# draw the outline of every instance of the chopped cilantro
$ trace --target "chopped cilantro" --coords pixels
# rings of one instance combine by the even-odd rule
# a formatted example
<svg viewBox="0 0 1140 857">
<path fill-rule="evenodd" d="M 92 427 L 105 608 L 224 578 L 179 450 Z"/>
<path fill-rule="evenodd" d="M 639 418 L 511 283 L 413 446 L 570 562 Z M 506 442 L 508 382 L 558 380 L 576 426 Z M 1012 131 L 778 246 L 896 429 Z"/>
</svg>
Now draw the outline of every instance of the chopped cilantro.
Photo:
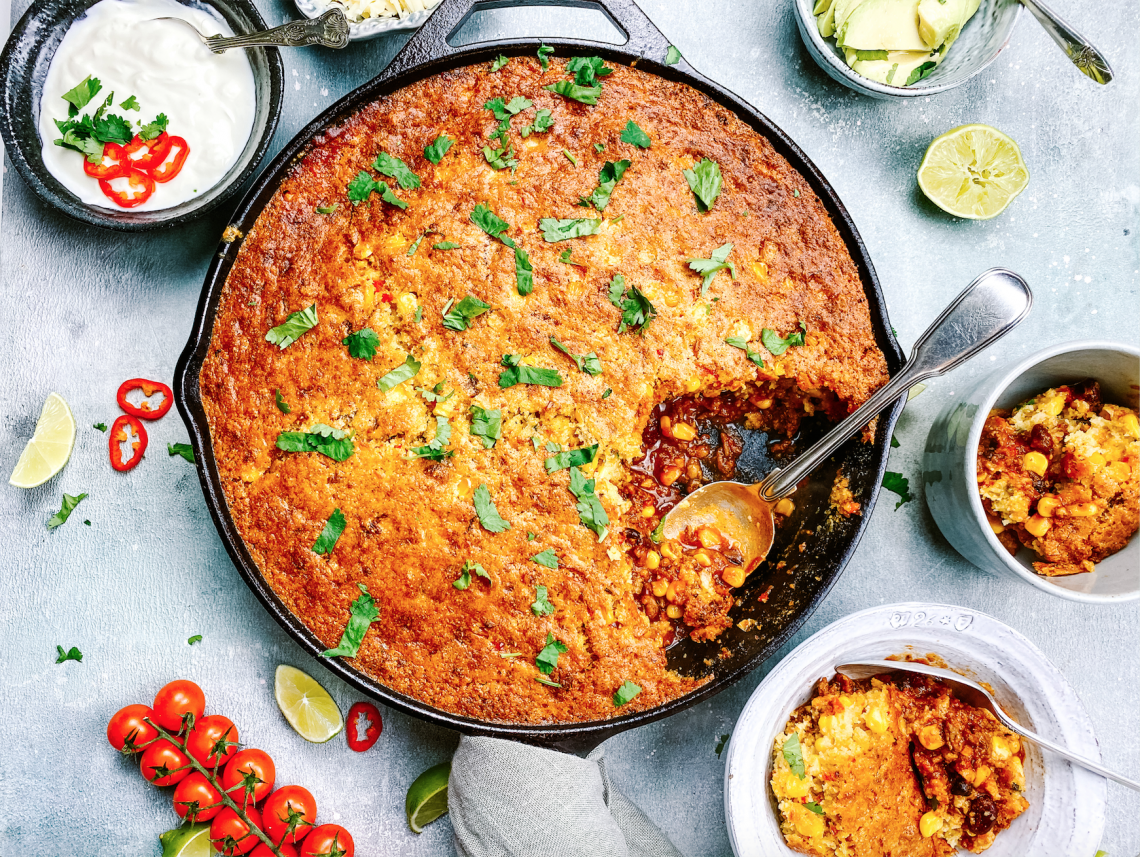
<svg viewBox="0 0 1140 857">
<path fill-rule="evenodd" d="M 460 577 L 452 584 L 456 589 L 465 590 L 469 588 L 471 581 L 471 572 L 478 576 L 490 581 L 491 579 L 489 574 L 481 564 L 468 560 L 462 565 Z"/>
<path fill-rule="evenodd" d="M 191 464 L 195 463 L 194 453 L 190 444 L 182 443 L 167 443 L 168 455 L 172 457 L 178 455 L 182 457 Z"/>
<path fill-rule="evenodd" d="M 104 423 L 97 423 L 93 424 L 93 428 L 102 432 L 107 432 L 107 425 Z"/>
<path fill-rule="evenodd" d="M 433 249 L 438 250 L 450 250 L 459 248 L 463 246 L 455 242 L 447 241 L 444 241 L 433 244 Z"/>
<path fill-rule="evenodd" d="M 430 234 L 434 234 L 434 230 L 429 229 L 420 234 L 420 235 L 409 247 L 406 253 L 407 256 L 413 256 L 416 252 L 424 239 Z"/>
<path fill-rule="evenodd" d="M 543 133 L 549 130 L 553 125 L 553 120 L 551 110 L 543 108 L 537 111 L 534 122 L 521 130 L 520 135 L 525 138 L 534 133 Z"/>
<path fill-rule="evenodd" d="M 676 65 L 682 57 L 680 51 L 674 45 L 669 45 L 666 54 L 665 64 L 670 65 Z"/>
<path fill-rule="evenodd" d="M 188 638 L 187 644 L 191 646 L 202 641 L 203 637 L 201 634 L 195 634 Z"/>
<path fill-rule="evenodd" d="M 603 393 L 601 397 L 603 400 L 609 397 L 612 393 L 612 389 L 608 388 L 603 392 Z"/>
<path fill-rule="evenodd" d="M 467 295 L 452 307 L 450 300 L 444 308 L 443 313 L 443 327 L 455 331 L 466 331 L 475 318 L 491 309 L 490 305 L 471 295 Z"/>
<path fill-rule="evenodd" d="M 560 253 L 559 258 L 559 262 L 566 264 L 575 264 L 572 260 L 572 249 L 565 249 Z"/>
<path fill-rule="evenodd" d="M 896 437 L 892 434 L 890 442 L 890 448 L 899 448 L 900 444 Z"/>
<path fill-rule="evenodd" d="M 61 645 L 56 645 L 58 655 L 55 663 L 59 664 L 70 661 L 82 662 L 83 656 L 80 650 L 74 646 L 65 651 Z"/>
<path fill-rule="evenodd" d="M 619 334 L 628 329 L 635 329 L 638 333 L 643 334 L 648 325 L 656 316 L 656 309 L 644 294 L 634 286 L 625 287 L 624 276 L 616 275 L 610 283 L 609 296 L 610 301 L 617 307 L 622 310 L 622 317 L 618 330 Z"/>
<path fill-rule="evenodd" d="M 923 79 L 931 73 L 936 68 L 937 63 L 933 61 L 927 61 L 911 71 L 904 86 L 909 86 Z"/>
<path fill-rule="evenodd" d="M 440 134 L 431 144 L 424 148 L 424 154 L 427 159 L 433 163 L 438 165 L 444 156 L 454 143 L 454 139 L 444 134 Z"/>
<path fill-rule="evenodd" d="M 535 676 L 535 680 L 540 683 L 550 687 L 560 688 L 562 687 L 561 683 L 553 681 L 545 677 L 540 675 L 541 676 Z"/>
<path fill-rule="evenodd" d="M 327 215 L 332 214 L 339 208 L 339 203 L 335 203 L 327 206 L 318 206 L 315 210 L 319 213 Z"/>
<path fill-rule="evenodd" d="M 692 170 L 684 170 L 683 174 L 697 201 L 698 211 L 707 211 L 711 209 L 722 188 L 722 178 L 720 169 L 717 163 L 706 158 L 697 163 Z"/>
<path fill-rule="evenodd" d="M 898 472 L 886 471 L 883 478 L 882 487 L 898 495 L 900 499 L 896 504 L 895 509 L 897 510 L 904 504 L 914 499 L 910 493 L 909 484 L 909 479 Z"/>
<path fill-rule="evenodd" d="M 610 75 L 613 70 L 606 67 L 602 58 L 598 56 L 590 57 L 574 57 L 567 62 L 565 68 L 566 72 L 575 75 L 575 83 L 582 85 L 593 85 L 599 83 L 598 78 Z"/>
<path fill-rule="evenodd" d="M 733 243 L 726 243 L 712 252 L 710 259 L 691 258 L 687 260 L 690 269 L 704 275 L 702 283 L 701 296 L 704 297 L 717 273 L 725 269 L 729 271 L 734 280 L 736 276 L 735 264 L 726 260 L 733 248 Z"/>
<path fill-rule="evenodd" d="M 752 351 L 749 347 L 748 341 L 743 337 L 730 337 L 724 340 L 724 341 L 731 346 L 745 351 L 747 359 L 754 363 L 756 366 L 764 367 L 765 363 L 759 352 Z"/>
<path fill-rule="evenodd" d="M 281 351 L 298 340 L 301 335 L 316 326 L 319 321 L 315 303 L 307 308 L 291 313 L 284 322 L 270 329 L 265 338 L 270 343 L 278 346 Z"/>
<path fill-rule="evenodd" d="M 793 195 L 796 199 L 800 197 L 800 193 L 799 189 L 794 189 L 793 191 Z"/>
<path fill-rule="evenodd" d="M 537 56 L 542 70 L 544 71 L 548 69 L 550 61 L 549 58 L 554 52 L 554 47 L 541 44 L 540 45 L 537 51 Z"/>
<path fill-rule="evenodd" d="M 573 164 L 571 165 L 577 166 L 578 164 L 577 160 L 574 157 L 568 150 L 564 149 L 563 148 L 562 152 L 567 159 Z"/>
<path fill-rule="evenodd" d="M 370 328 L 366 327 L 354 333 L 350 333 L 341 343 L 347 347 L 350 355 L 354 358 L 371 361 L 375 355 L 376 350 L 380 343 L 379 335 Z"/>
<path fill-rule="evenodd" d="M 730 738 L 730 733 L 726 733 L 721 735 L 720 735 L 714 750 L 719 760 L 723 751 L 727 745 Z"/>
<path fill-rule="evenodd" d="M 307 431 L 295 432 L 281 432 L 278 436 L 276 443 L 277 448 L 287 452 L 317 452 L 338 462 L 346 460 L 354 453 L 354 443 L 349 432 L 318 423 Z"/>
<path fill-rule="evenodd" d="M 360 171 L 348 186 L 347 194 L 350 201 L 356 204 L 366 201 L 373 192 L 377 192 L 383 201 L 402 209 L 407 209 L 407 203 L 396 196 L 385 182 L 377 182 L 367 171 Z"/>
<path fill-rule="evenodd" d="M 160 113 L 152 123 L 145 124 L 140 128 L 139 133 L 140 138 L 144 140 L 150 140 L 156 138 L 166 131 L 169 121 L 168 117 L 164 113 Z"/>
<path fill-rule="evenodd" d="M 549 339 L 553 346 L 568 356 L 575 364 L 580 371 L 593 376 L 601 374 L 603 370 L 601 365 L 600 360 L 594 352 L 583 355 L 577 355 L 573 353 L 568 349 L 553 336 Z"/>
<path fill-rule="evenodd" d="M 485 103 L 484 108 L 491 111 L 497 120 L 503 121 L 534 105 L 532 101 L 521 96 L 516 96 L 508 103 L 501 97 L 493 98 Z"/>
<path fill-rule="evenodd" d="M 386 393 L 399 384 L 417 376 L 422 364 L 409 353 L 404 363 L 387 373 L 378 380 L 378 387 Z"/>
<path fill-rule="evenodd" d="M 588 105 L 597 105 L 597 99 L 602 93 L 602 85 L 588 86 L 583 86 L 568 80 L 560 80 L 543 88 L 569 99 L 575 100 Z"/>
<path fill-rule="evenodd" d="M 609 204 L 611 195 L 615 187 L 631 164 L 629 160 L 624 159 L 614 162 L 606 161 L 599 173 L 599 183 L 588 199 L 589 204 L 593 205 L 598 211 L 603 211 Z"/>
<path fill-rule="evenodd" d="M 539 226 L 542 230 L 544 239 L 550 243 L 593 235 L 598 233 L 603 223 L 603 219 L 566 219 L 544 218 L 539 221 Z"/>
<path fill-rule="evenodd" d="M 423 458 L 435 461 L 441 461 L 454 455 L 454 450 L 445 450 L 451 439 L 451 428 L 448 418 L 441 416 L 436 416 L 436 429 L 434 439 L 425 445 L 412 448 L 409 452 L 409 458 Z"/>
<path fill-rule="evenodd" d="M 537 537 L 535 533 L 531 531 L 527 531 L 527 539 L 528 541 L 532 541 Z"/>
<path fill-rule="evenodd" d="M 804 804 L 805 808 L 814 813 L 819 815 L 823 815 L 824 811 L 822 807 L 816 802 L 812 801 Z"/>
<path fill-rule="evenodd" d="M 552 473 L 563 469 L 585 465 L 593 461 L 598 449 L 598 444 L 596 443 L 588 447 L 559 452 L 555 455 L 546 458 L 544 463 L 547 473 Z"/>
<path fill-rule="evenodd" d="M 507 65 L 509 62 L 509 58 L 500 54 L 492 64 L 490 70 L 492 73 L 497 72 Z"/>
<path fill-rule="evenodd" d="M 417 304 L 415 311 L 414 319 L 414 323 L 419 324 L 422 322 L 422 315 L 423 309 L 422 305 Z"/>
<path fill-rule="evenodd" d="M 554 614 L 556 607 L 548 600 L 548 590 L 546 586 L 540 584 L 536 586 L 536 599 L 531 606 L 532 613 L 537 616 L 542 616 Z"/>
<path fill-rule="evenodd" d="M 581 523 L 594 532 L 600 541 L 604 539 L 608 531 L 609 518 L 606 512 L 595 492 L 595 479 L 587 479 L 576 466 L 569 469 L 570 479 L 569 489 L 577 500 L 576 509 L 579 515 Z"/>
<path fill-rule="evenodd" d="M 792 772 L 802 779 L 806 778 L 806 772 L 798 733 L 792 735 L 786 740 L 782 746 L 782 753 Z"/>
<path fill-rule="evenodd" d="M 614 707 L 620 707 L 630 702 L 638 695 L 642 692 L 642 688 L 632 681 L 626 680 L 613 695 L 613 701 Z"/>
<path fill-rule="evenodd" d="M 427 402 L 435 404 L 447 401 L 455 394 L 454 390 L 444 396 L 442 392 L 445 386 L 445 382 L 439 382 L 431 389 L 419 387 L 414 388 Z"/>
<path fill-rule="evenodd" d="M 471 213 L 470 218 L 473 223 L 493 238 L 501 239 L 504 232 L 510 228 L 509 224 L 500 218 L 486 205 L 478 204 Z"/>
<path fill-rule="evenodd" d="M 610 280 L 608 292 L 608 299 L 618 310 L 622 308 L 621 300 L 626 288 L 625 279 L 623 275 L 617 274 Z"/>
<path fill-rule="evenodd" d="M 522 363 L 522 359 L 520 355 L 505 354 L 502 359 L 502 363 L 506 368 L 501 373 L 499 379 L 499 386 L 504 389 L 519 384 L 530 384 L 551 387 L 562 387 L 563 379 L 557 370 L 531 366 Z"/>
<path fill-rule="evenodd" d="M 339 538 L 342 534 L 346 526 L 346 519 L 340 509 L 336 508 L 329 516 L 320 534 L 311 548 L 314 553 L 321 555 L 325 555 L 332 552 Z"/>
<path fill-rule="evenodd" d="M 350 606 L 350 617 L 337 647 L 323 652 L 322 657 L 355 657 L 371 623 L 379 618 L 379 611 L 365 584 L 358 583 L 361 594 Z"/>
<path fill-rule="evenodd" d="M 373 165 L 374 169 L 381 174 L 395 179 L 401 188 L 407 190 L 419 188 L 422 183 L 419 177 L 400 159 L 382 151 L 377 157 Z"/>
<path fill-rule="evenodd" d="M 483 146 L 483 152 L 485 159 L 490 166 L 497 170 L 516 168 L 519 162 L 515 155 L 513 145 L 509 148 L 505 145 L 498 149 L 493 149 L 489 146 Z"/>
<path fill-rule="evenodd" d="M 495 533 L 503 532 L 511 528 L 511 524 L 500 516 L 490 494 L 489 490 L 485 484 L 480 484 L 475 490 L 473 496 L 473 502 L 477 516 L 482 526 L 490 532 Z"/>
<path fill-rule="evenodd" d="M 87 75 L 81 82 L 61 96 L 69 105 L 69 116 L 74 116 L 87 105 L 102 88 L 100 80 Z"/>
<path fill-rule="evenodd" d="M 569 651 L 568 647 L 554 638 L 552 634 L 548 632 L 545 645 L 536 658 L 536 666 L 543 675 L 550 675 L 557 666 L 560 655 Z"/>
<path fill-rule="evenodd" d="M 516 285 L 519 296 L 529 295 L 533 290 L 533 268 L 528 254 L 519 247 L 514 246 Z"/>
<path fill-rule="evenodd" d="M 75 496 L 63 493 L 60 511 L 54 514 L 47 522 L 47 528 L 52 531 L 67 521 L 70 515 L 83 499 L 89 496 L 86 492 Z"/>
<path fill-rule="evenodd" d="M 778 333 L 765 327 L 761 333 L 761 340 L 766 348 L 775 356 L 782 355 L 790 346 L 803 346 L 805 342 L 806 325 L 800 321 L 800 330 L 791 332 L 786 338 L 781 338 Z"/>
<path fill-rule="evenodd" d="M 605 148 L 604 144 L 600 143 L 594 143 L 593 145 L 596 153 L 600 154 Z"/>
<path fill-rule="evenodd" d="M 552 548 L 548 548 L 530 558 L 538 564 L 551 569 L 557 569 L 559 566 L 559 559 Z"/>
<path fill-rule="evenodd" d="M 130 110 L 139 111 L 141 108 L 135 96 L 132 95 L 118 105 L 125 110 Z"/>
<path fill-rule="evenodd" d="M 279 389 L 275 389 L 275 403 L 280 412 L 284 414 L 288 414 L 291 412 L 291 408 L 282 395 Z"/>
<path fill-rule="evenodd" d="M 501 436 L 502 424 L 502 409 L 487 410 L 477 405 L 472 405 L 470 411 L 472 418 L 470 433 L 475 436 L 480 437 L 485 448 L 489 449 L 493 447 Z"/>
<path fill-rule="evenodd" d="M 649 149 L 651 146 L 651 139 L 645 131 L 633 121 L 629 120 L 620 137 L 621 141 L 643 149 Z"/>
</svg>

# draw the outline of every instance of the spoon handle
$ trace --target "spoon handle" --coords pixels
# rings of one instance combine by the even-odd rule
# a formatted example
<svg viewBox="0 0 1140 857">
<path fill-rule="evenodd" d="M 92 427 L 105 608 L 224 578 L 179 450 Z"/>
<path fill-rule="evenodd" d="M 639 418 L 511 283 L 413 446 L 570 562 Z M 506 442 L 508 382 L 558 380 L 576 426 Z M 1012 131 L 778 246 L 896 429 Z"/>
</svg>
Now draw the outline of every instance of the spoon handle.
<svg viewBox="0 0 1140 857">
<path fill-rule="evenodd" d="M 1113 73 L 1109 64 L 1102 54 L 1086 39 L 1073 29 L 1054 12 L 1039 0 L 1021 0 L 1022 4 L 1030 11 L 1050 36 L 1062 49 L 1077 68 L 1091 79 L 1100 84 L 1108 84 L 1113 78 Z"/>
<path fill-rule="evenodd" d="M 339 9 L 332 8 L 316 19 L 293 21 L 269 30 L 229 37 L 213 36 L 205 40 L 206 46 L 215 53 L 221 53 L 229 49 L 264 46 L 305 46 L 317 44 L 336 49 L 347 47 L 349 40 L 349 27 L 347 19 Z"/>
<path fill-rule="evenodd" d="M 912 355 L 903 368 L 860 407 L 786 468 L 773 470 L 759 485 L 759 496 L 766 501 L 771 502 L 793 493 L 800 481 L 887 407 L 923 379 L 941 375 L 965 362 L 1011 330 L 1027 315 L 1032 305 L 1032 295 L 1026 282 L 1014 272 L 994 267 L 983 273 L 956 298 L 931 325 L 915 345 Z"/>
</svg>

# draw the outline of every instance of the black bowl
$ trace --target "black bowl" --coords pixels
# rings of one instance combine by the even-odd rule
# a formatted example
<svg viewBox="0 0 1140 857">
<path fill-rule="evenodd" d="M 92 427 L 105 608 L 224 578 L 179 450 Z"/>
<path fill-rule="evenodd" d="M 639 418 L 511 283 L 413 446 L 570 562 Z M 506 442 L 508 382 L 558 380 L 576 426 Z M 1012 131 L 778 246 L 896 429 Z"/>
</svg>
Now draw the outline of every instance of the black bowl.
<svg viewBox="0 0 1140 857">
<path fill-rule="evenodd" d="M 141 231 L 182 224 L 220 206 L 234 195 L 259 166 L 268 149 L 280 115 L 283 89 L 283 65 L 277 48 L 246 49 L 254 75 L 256 103 L 253 130 L 241 155 L 220 182 L 196 197 L 172 208 L 146 212 L 118 211 L 93 207 L 82 202 L 51 174 L 42 161 L 39 119 L 41 94 L 51 61 L 67 30 L 98 0 L 48 0 L 34 3 L 15 26 L 0 56 L 0 129 L 7 152 L 20 176 L 39 197 L 80 222 L 121 231 Z M 266 24 L 250 0 L 209 0 L 208 5 L 222 16 L 236 35 L 266 29 Z"/>
</svg>

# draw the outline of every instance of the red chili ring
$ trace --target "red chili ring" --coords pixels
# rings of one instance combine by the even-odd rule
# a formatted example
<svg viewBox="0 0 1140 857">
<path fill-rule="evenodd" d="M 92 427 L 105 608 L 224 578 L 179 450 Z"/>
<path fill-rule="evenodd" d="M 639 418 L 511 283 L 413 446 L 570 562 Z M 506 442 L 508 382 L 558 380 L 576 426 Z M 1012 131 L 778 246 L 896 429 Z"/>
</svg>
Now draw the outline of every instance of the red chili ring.
<svg viewBox="0 0 1140 857">
<path fill-rule="evenodd" d="M 146 450 L 148 443 L 147 433 L 140 420 L 132 415 L 120 415 L 113 424 L 108 438 L 110 462 L 113 468 L 117 471 L 123 472 L 131 470 L 140 463 Z M 126 430 L 128 426 L 135 432 L 135 439 L 131 441 L 132 455 L 129 459 L 123 460 L 120 444 L 129 439 Z"/>
<path fill-rule="evenodd" d="M 376 742 L 381 734 L 383 726 L 380 713 L 376 706 L 368 702 L 362 701 L 353 704 L 348 714 L 346 725 L 346 737 L 349 748 L 357 752 L 363 752 L 371 748 Z M 360 726 L 360 717 L 365 718 L 367 724 L 362 731 Z"/>
<path fill-rule="evenodd" d="M 118 390 L 116 398 L 120 408 L 128 414 L 141 419 L 156 420 L 164 416 L 170 409 L 173 403 L 173 397 L 171 388 L 163 383 L 140 378 L 135 378 L 124 382 Z M 144 395 L 148 398 L 158 392 L 162 393 L 163 399 L 156 409 L 151 409 L 149 402 L 143 401 L 139 407 L 127 402 L 127 394 L 134 389 L 141 389 Z"/>
</svg>

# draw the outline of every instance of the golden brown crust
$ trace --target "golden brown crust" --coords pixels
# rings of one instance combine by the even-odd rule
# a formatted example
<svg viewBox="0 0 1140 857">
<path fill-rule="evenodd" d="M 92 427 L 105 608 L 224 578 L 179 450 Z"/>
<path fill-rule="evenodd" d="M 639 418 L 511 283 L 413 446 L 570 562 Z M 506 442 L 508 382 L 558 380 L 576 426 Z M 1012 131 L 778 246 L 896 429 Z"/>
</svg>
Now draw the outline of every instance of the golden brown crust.
<svg viewBox="0 0 1140 857">
<path fill-rule="evenodd" d="M 732 114 L 685 86 L 617 66 L 595 108 L 568 101 L 541 88 L 565 76 L 558 61 L 543 75 L 535 60 L 515 59 L 499 73 L 468 67 L 423 81 L 370 105 L 316 143 L 273 197 L 248 235 L 225 285 L 200 383 L 215 454 L 233 519 L 257 564 L 281 600 L 327 645 L 338 642 L 359 582 L 366 583 L 381 609 L 353 665 L 394 689 L 442 709 L 488 720 L 534 722 L 589 720 L 614 715 L 612 694 L 628 678 L 644 689 L 621 713 L 662 704 L 699 684 L 667 671 L 661 641 L 666 628 L 645 618 L 637 603 L 621 528 L 623 464 L 640 453 L 641 433 L 656 402 L 682 393 L 694 377 L 702 390 L 719 390 L 783 373 L 805 391 L 831 390 L 851 409 L 887 378 L 855 265 L 808 184 L 760 137 Z M 612 522 L 603 543 L 578 521 L 565 470 L 547 475 L 534 436 L 572 449 L 598 442 L 598 492 Z M 594 189 L 603 162 L 623 158 L 633 163 L 614 191 L 602 235 L 547 245 L 537 227 L 539 218 L 600 216 L 575 204 Z M 347 203 L 345 186 L 382 151 L 401 157 L 422 179 L 422 188 L 395 192 L 409 203 L 406 212 L 373 199 L 357 208 Z M 517 172 L 491 170 L 481 152 L 496 122 L 482 104 L 494 96 L 531 98 L 535 107 L 515 118 L 510 138 L 520 160 Z M 355 454 L 345 462 L 275 449 L 276 436 L 321 422 L 355 432 Z M 434 416 L 414 388 L 442 383 L 449 392 L 453 457 L 441 463 L 406 459 L 407 450 L 433 437 Z M 607 298 L 607 283 L 618 272 L 648 295 L 659 313 L 643 336 L 616 332 L 619 314 Z M 512 225 L 507 234 L 531 256 L 536 289 L 526 298 L 516 292 L 513 253 L 472 224 L 469 213 L 482 202 Z M 719 162 L 725 185 L 711 213 L 699 214 L 681 172 L 703 156 Z M 501 357 L 508 353 L 562 372 L 563 387 L 498 387 Z M 686 258 L 702 257 L 729 241 L 738 278 L 721 273 L 704 301 Z M 320 323 L 283 351 L 264 340 L 267 329 L 316 302 Z M 441 309 L 471 293 L 494 307 L 462 334 L 442 328 Z M 503 438 L 489 451 L 468 431 L 470 405 L 503 410 Z M 553 677 L 563 688 L 540 686 L 533 661 L 549 632 L 568 646 Z M 493 535 L 478 525 L 470 497 L 484 483 L 511 530 Z M 786 335 L 804 322 L 809 342 L 774 360 L 758 341 L 764 326 Z M 349 522 L 332 555 L 320 556 L 309 550 L 334 507 L 342 509 Z M 412 352 L 424 365 L 415 380 L 384 394 L 375 382 Z M 381 339 L 372 362 L 351 358 L 340 340 L 368 325 Z M 552 335 L 577 354 L 596 351 L 606 371 L 591 378 L 548 345 Z M 465 559 L 481 563 L 492 576 L 461 592 L 451 585 Z M 723 340 L 742 333 L 770 364 L 766 375 Z M 458 141 L 437 167 L 421 150 L 443 132 Z M 652 136 L 646 152 L 618 140 L 630 118 Z M 554 114 L 550 133 L 518 136 L 539 107 Z M 546 585 L 557 613 L 539 618 L 530 610 L 537 584 Z M 539 566 L 528 557 L 551 547 L 563 561 L 556 571 Z M 411 257 L 407 249 L 426 229 L 435 230 Z M 273 403 L 277 389 L 292 409 L 286 416 Z M 440 240 L 458 242 L 460 250 L 432 250 Z M 576 266 L 558 261 L 569 248 Z M 339 203 L 333 215 L 314 210 Z"/>
</svg>

